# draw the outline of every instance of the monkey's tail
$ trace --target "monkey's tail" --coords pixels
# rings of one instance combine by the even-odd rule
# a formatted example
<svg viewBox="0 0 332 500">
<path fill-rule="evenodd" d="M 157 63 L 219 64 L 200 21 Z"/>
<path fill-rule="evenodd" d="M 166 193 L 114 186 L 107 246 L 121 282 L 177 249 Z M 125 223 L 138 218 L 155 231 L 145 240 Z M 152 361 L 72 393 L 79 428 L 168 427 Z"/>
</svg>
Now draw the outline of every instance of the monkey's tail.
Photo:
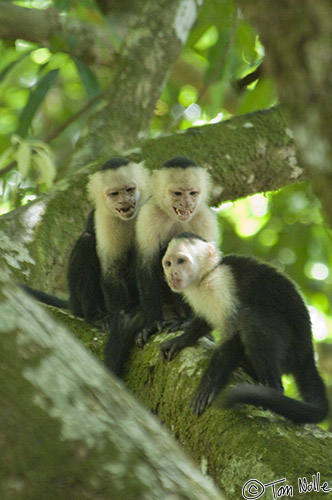
<svg viewBox="0 0 332 500">
<path fill-rule="evenodd" d="M 35 289 L 28 286 L 29 285 L 24 285 L 20 284 L 19 286 L 26 292 L 40 302 L 56 307 L 64 309 L 69 309 L 69 300 L 63 300 L 55 296 L 46 293 L 40 290 Z"/>
<path fill-rule="evenodd" d="M 326 395 L 324 384 L 316 369 L 316 373 L 312 373 L 312 379 L 307 387 L 303 391 L 303 386 L 299 385 L 304 402 L 285 396 L 282 392 L 268 386 L 246 385 L 241 385 L 237 386 L 228 393 L 222 404 L 223 408 L 231 408 L 238 404 L 250 404 L 255 406 L 259 406 L 272 411 L 287 418 L 293 422 L 298 424 L 311 423 L 317 423 L 325 419 L 328 413 L 328 401 Z"/>
</svg>

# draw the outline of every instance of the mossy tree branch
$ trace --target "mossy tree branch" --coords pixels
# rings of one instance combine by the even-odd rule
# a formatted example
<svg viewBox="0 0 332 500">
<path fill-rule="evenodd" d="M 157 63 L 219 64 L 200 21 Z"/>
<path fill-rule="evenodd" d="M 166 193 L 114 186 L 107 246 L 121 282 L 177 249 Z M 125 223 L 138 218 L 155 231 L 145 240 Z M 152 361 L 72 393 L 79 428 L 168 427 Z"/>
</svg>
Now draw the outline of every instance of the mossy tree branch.
<svg viewBox="0 0 332 500">
<path fill-rule="evenodd" d="M 208 479 L 203 477 L 152 415 L 139 405 L 124 387 L 106 372 L 100 364 L 62 327 L 58 325 L 46 311 L 8 283 L 8 274 L 0 269 L 0 336 L 1 340 L 0 361 L 0 437 L 0 498 L 8 500 L 44 499 L 49 498 L 80 500 L 87 498 L 104 500 L 125 498 L 131 500 L 142 498 L 180 498 L 184 500 L 224 500 L 222 496 Z"/>
</svg>

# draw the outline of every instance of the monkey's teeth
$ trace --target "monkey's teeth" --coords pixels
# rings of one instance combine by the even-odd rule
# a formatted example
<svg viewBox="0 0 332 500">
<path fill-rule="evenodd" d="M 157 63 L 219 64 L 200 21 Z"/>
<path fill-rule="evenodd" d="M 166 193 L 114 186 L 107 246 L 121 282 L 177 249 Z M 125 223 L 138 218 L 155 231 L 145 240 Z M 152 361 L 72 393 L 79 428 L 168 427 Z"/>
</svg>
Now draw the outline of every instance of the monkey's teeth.
<svg viewBox="0 0 332 500">
<path fill-rule="evenodd" d="M 120 208 L 118 208 L 116 209 L 118 213 L 126 213 L 130 211 L 133 211 L 135 209 L 135 205 L 131 205 L 131 206 Z"/>
<path fill-rule="evenodd" d="M 190 217 L 191 217 L 194 211 L 193 209 L 185 210 L 181 210 L 175 207 L 173 207 L 176 214 L 179 218 L 186 220 Z"/>
<path fill-rule="evenodd" d="M 131 216 L 135 210 L 136 205 L 134 204 L 131 205 L 126 207 L 116 208 L 116 212 L 120 215 L 125 216 Z"/>
</svg>

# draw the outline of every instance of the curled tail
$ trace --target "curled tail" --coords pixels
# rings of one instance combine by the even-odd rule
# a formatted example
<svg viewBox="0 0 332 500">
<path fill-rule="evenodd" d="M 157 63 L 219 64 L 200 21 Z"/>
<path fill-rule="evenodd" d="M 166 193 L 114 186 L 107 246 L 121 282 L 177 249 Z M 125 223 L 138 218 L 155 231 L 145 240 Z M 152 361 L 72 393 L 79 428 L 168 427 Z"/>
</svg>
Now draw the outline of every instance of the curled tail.
<svg viewBox="0 0 332 500">
<path fill-rule="evenodd" d="M 46 293 L 40 290 L 35 289 L 30 287 L 29 286 L 20 284 L 20 287 L 26 292 L 40 302 L 56 307 L 64 309 L 69 309 L 69 301 L 67 300 L 63 300 L 55 296 Z"/>
<path fill-rule="evenodd" d="M 315 372 L 311 371 L 310 375 L 305 375 L 308 385 L 303 386 L 303 378 L 298 384 L 304 401 L 299 401 L 284 395 L 281 391 L 267 386 L 245 385 L 241 385 L 237 386 L 228 393 L 222 405 L 225 409 L 233 407 L 237 404 L 250 404 L 256 406 L 261 406 L 287 418 L 293 422 L 298 424 L 311 423 L 317 423 L 325 419 L 328 413 L 328 402 L 323 382 L 315 367 Z"/>
</svg>

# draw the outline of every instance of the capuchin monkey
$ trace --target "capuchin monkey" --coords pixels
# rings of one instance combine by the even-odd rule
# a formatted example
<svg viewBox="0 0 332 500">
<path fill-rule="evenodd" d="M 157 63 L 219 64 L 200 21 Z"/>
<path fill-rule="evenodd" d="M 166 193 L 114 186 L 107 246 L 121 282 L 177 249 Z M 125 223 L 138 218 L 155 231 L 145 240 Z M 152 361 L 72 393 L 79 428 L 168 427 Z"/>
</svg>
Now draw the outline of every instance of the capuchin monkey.
<svg viewBox="0 0 332 500">
<path fill-rule="evenodd" d="M 69 300 L 64 300 L 26 286 L 22 287 L 40 301 L 50 305 L 70 309 L 74 315 L 84 318 L 87 322 L 95 323 L 108 314 L 115 315 L 117 311 L 129 309 L 139 302 L 137 298 L 138 293 L 135 280 L 135 261 L 134 257 L 136 216 L 142 204 L 148 198 L 148 173 L 142 165 L 134 163 L 125 158 L 113 157 L 101 166 L 99 170 L 91 175 L 87 186 L 88 196 L 94 206 L 88 217 L 85 230 L 76 242 L 70 255 L 67 276 L 69 292 Z"/>
<path fill-rule="evenodd" d="M 161 346 L 161 353 L 164 360 L 172 360 L 180 350 L 195 343 L 206 332 L 205 319 L 212 329 L 219 328 L 224 338 L 223 342 L 216 350 L 191 401 L 191 408 L 196 415 L 201 415 L 224 387 L 233 371 L 242 363 L 249 368 L 249 372 L 263 385 L 242 385 L 234 387 L 226 396 L 223 406 L 229 408 L 239 403 L 249 404 L 271 410 L 297 423 L 315 423 L 324 419 L 328 412 L 328 404 L 324 384 L 317 370 L 314 359 L 310 318 L 307 308 L 293 283 L 272 267 L 245 256 L 231 255 L 222 256 L 213 243 L 209 243 L 195 234 L 183 233 L 172 239 L 162 261 L 166 280 L 173 291 L 182 294 L 197 316 L 190 328 L 178 337 L 164 342 Z M 304 402 L 284 396 L 281 377 L 283 373 L 293 374 Z"/>
<path fill-rule="evenodd" d="M 218 241 L 218 229 L 216 217 L 207 204 L 210 190 L 210 178 L 208 172 L 190 159 L 182 156 L 178 156 L 169 160 L 159 169 L 154 171 L 152 175 L 152 196 L 142 208 L 138 216 L 136 228 L 137 252 L 137 280 L 141 305 L 145 320 L 145 327 L 139 334 L 137 340 L 138 345 L 143 346 L 151 334 L 161 330 L 170 323 L 166 321 L 165 306 L 169 306 L 174 319 L 186 319 L 190 313 L 187 305 L 183 306 L 177 297 L 168 288 L 163 277 L 161 259 L 171 238 L 176 234 L 183 231 L 193 231 L 209 241 Z"/>
</svg>

